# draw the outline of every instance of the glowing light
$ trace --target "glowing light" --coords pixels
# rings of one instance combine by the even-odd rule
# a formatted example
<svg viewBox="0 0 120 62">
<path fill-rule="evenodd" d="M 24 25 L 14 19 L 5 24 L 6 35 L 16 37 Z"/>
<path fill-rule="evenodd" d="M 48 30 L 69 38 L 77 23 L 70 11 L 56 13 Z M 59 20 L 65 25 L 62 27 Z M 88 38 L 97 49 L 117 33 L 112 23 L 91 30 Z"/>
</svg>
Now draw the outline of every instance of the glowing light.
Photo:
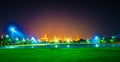
<svg viewBox="0 0 120 62">
<path fill-rule="evenodd" d="M 34 38 L 36 37 L 31 37 L 32 44 L 33 43 L 38 43 L 36 39 Z"/>
<path fill-rule="evenodd" d="M 31 46 L 31 48 L 34 48 L 34 46 Z"/>
<path fill-rule="evenodd" d="M 70 39 L 68 37 L 67 42 L 70 42 Z"/>
<path fill-rule="evenodd" d="M 32 41 L 36 41 L 34 37 L 31 38 Z"/>
<path fill-rule="evenodd" d="M 47 43 L 48 39 L 46 34 L 45 33 L 43 38 L 41 38 L 42 41 L 46 41 Z"/>
<path fill-rule="evenodd" d="M 90 40 L 88 39 L 86 40 L 87 44 L 90 44 Z"/>
<path fill-rule="evenodd" d="M 10 26 L 9 30 L 10 28 L 10 31 L 15 32 L 16 32 L 16 31 L 14 26 Z"/>
<path fill-rule="evenodd" d="M 70 46 L 71 45 L 67 45 L 68 49 Z"/>
<path fill-rule="evenodd" d="M 73 41 L 74 39 L 74 41 L 78 41 L 80 39 L 78 37 L 75 39 L 64 37 L 57 37 L 54 35 L 53 39 L 51 36 L 50 38 L 46 36 L 48 35 L 46 34 L 45 33 L 43 38 L 40 38 L 40 40 L 44 42 L 44 41 L 47 42 L 52 42 L 59 43 L 59 40 L 61 42 L 65 42 L 69 43 Z"/>
<path fill-rule="evenodd" d="M 97 36 L 95 36 L 96 41 L 98 39 L 100 38 Z"/>
<path fill-rule="evenodd" d="M 59 43 L 59 40 L 55 35 L 54 38 L 55 43 Z"/>
<path fill-rule="evenodd" d="M 100 42 L 105 43 L 106 43 L 106 41 L 104 37 L 100 40 Z"/>
<path fill-rule="evenodd" d="M 27 41 L 23 38 L 22 41 L 23 42 Z"/>
<path fill-rule="evenodd" d="M 70 41 L 73 41 L 69 38 L 66 39 L 67 43 L 70 43 Z"/>
<path fill-rule="evenodd" d="M 9 35 L 5 34 L 7 35 L 4 37 L 9 38 Z"/>
<path fill-rule="evenodd" d="M 99 47 L 98 43 L 97 45 L 96 43 L 95 47 Z"/>
<path fill-rule="evenodd" d="M 54 40 L 56 41 L 54 42 L 59 43 L 59 40 L 57 39 Z"/>
<path fill-rule="evenodd" d="M 13 40 L 15 40 L 16 37 L 21 38 L 25 37 L 25 35 L 23 33 L 16 29 L 17 28 L 13 25 L 11 25 L 8 29 L 10 30 L 8 31 L 12 34 L 10 35 Z"/>
<path fill-rule="evenodd" d="M 114 37 L 116 36 L 112 36 L 112 39 L 116 38 Z"/>
<path fill-rule="evenodd" d="M 92 43 L 95 44 L 99 43 L 100 41 L 100 40 L 99 36 L 95 36 L 92 40 Z"/>
<path fill-rule="evenodd" d="M 110 39 L 111 42 L 114 42 L 114 39 Z"/>
<path fill-rule="evenodd" d="M 55 48 L 58 48 L 58 45 L 55 45 Z"/>
<path fill-rule="evenodd" d="M 101 40 L 101 42 L 104 42 L 104 40 Z"/>
<path fill-rule="evenodd" d="M 18 37 L 16 37 L 16 41 L 19 41 Z"/>
</svg>

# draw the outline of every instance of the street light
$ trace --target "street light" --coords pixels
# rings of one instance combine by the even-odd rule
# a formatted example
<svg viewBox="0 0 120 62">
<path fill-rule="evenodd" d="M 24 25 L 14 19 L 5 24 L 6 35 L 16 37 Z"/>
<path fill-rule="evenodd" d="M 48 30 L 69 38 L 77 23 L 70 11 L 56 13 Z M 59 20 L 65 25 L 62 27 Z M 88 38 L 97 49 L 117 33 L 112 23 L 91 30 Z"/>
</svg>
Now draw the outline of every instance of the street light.
<svg viewBox="0 0 120 62">
<path fill-rule="evenodd" d="M 16 32 L 15 27 L 10 27 L 10 31 L 12 32 Z"/>
</svg>

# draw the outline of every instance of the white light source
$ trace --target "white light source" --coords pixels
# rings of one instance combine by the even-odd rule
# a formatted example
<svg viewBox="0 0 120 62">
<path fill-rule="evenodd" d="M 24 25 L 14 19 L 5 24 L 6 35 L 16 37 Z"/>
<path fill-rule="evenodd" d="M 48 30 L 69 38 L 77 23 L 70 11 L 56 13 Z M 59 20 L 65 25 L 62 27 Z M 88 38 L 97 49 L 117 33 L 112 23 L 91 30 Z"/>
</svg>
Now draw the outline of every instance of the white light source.
<svg viewBox="0 0 120 62">
<path fill-rule="evenodd" d="M 96 43 L 95 47 L 99 47 L 98 43 L 97 45 Z"/>
<path fill-rule="evenodd" d="M 15 32 L 15 28 L 13 27 L 12 27 L 9 29 L 13 32 Z"/>
<path fill-rule="evenodd" d="M 96 41 L 99 37 L 97 36 L 95 36 Z"/>
<path fill-rule="evenodd" d="M 98 44 L 100 40 L 100 37 L 99 36 L 95 36 L 92 40 L 91 42 L 94 44 Z"/>
<path fill-rule="evenodd" d="M 68 49 L 70 46 L 71 45 L 67 45 Z"/>
<path fill-rule="evenodd" d="M 55 45 L 55 48 L 58 48 L 58 45 Z"/>
<path fill-rule="evenodd" d="M 36 39 L 34 38 L 36 37 L 31 37 L 32 44 L 33 43 L 38 43 Z"/>
</svg>

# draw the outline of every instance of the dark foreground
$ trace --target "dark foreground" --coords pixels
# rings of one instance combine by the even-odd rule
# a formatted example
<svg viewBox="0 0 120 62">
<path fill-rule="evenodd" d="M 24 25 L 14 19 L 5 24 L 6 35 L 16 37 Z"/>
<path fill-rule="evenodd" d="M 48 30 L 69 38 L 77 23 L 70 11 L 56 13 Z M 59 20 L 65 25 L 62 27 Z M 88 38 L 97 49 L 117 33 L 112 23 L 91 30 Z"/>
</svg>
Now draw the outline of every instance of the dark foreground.
<svg viewBox="0 0 120 62">
<path fill-rule="evenodd" d="M 36 48 L 32 49 L 26 48 L 21 49 L 23 48 L 19 49 L 0 49 L 0 62 L 120 62 L 120 48 L 43 48 L 45 49 L 41 48 Z"/>
</svg>

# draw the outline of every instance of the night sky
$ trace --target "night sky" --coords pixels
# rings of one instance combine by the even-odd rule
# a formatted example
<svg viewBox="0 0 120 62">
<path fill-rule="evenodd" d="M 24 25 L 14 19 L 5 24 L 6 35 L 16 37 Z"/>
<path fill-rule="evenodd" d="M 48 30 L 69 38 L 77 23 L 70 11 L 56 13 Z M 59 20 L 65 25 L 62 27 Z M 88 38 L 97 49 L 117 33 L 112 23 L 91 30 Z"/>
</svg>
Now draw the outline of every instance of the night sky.
<svg viewBox="0 0 120 62">
<path fill-rule="evenodd" d="M 5 33 L 6 33 L 7 30 L 5 29 L 10 25 L 15 25 L 25 33 L 28 35 L 33 35 L 41 37 L 46 33 L 49 36 L 55 36 L 53 35 L 64 37 L 62 36 L 71 37 L 89 38 L 95 35 L 108 36 L 116 35 L 120 35 L 120 3 L 116 1 L 91 1 L 65 0 L 44 0 L 38 1 L 32 0 L 34 1 L 28 0 L 19 0 L 15 1 L 11 0 L 3 0 L 5 1 L 0 1 L 0 34 Z"/>
</svg>

